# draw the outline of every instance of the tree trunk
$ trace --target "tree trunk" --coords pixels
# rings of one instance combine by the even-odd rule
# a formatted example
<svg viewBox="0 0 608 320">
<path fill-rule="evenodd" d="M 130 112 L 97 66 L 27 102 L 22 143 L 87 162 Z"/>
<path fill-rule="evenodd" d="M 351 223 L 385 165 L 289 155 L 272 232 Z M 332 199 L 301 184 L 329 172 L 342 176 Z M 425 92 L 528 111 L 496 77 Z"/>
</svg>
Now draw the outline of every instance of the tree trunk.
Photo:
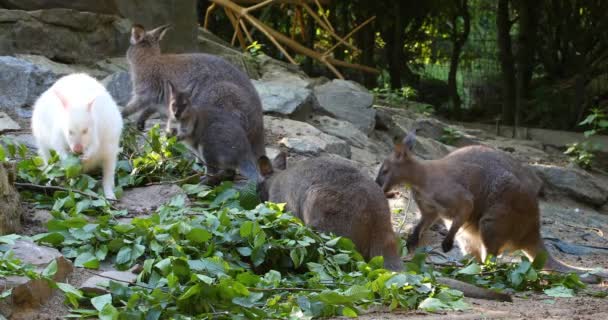
<svg viewBox="0 0 608 320">
<path fill-rule="evenodd" d="M 398 1 L 394 3 L 395 17 L 395 24 L 386 31 L 386 46 L 387 56 L 391 86 L 392 89 L 400 89 L 402 86 L 401 72 L 406 62 L 405 59 L 403 46 L 404 44 L 404 32 L 405 34 L 403 19 L 400 13 L 401 5 Z"/>
<path fill-rule="evenodd" d="M 510 35 L 511 23 L 509 19 L 509 0 L 499 0 L 497 10 L 497 19 L 496 19 L 498 35 L 499 59 L 501 64 L 503 85 L 502 92 L 503 103 L 502 112 L 502 118 L 505 123 L 511 123 L 514 121 L 513 117 L 516 99 L 515 72 L 514 59 L 512 51 L 511 39 Z"/>
<path fill-rule="evenodd" d="M 461 100 L 458 93 L 457 80 L 457 74 L 460 56 L 463 48 L 468 38 L 470 30 L 470 16 L 468 8 L 467 0 L 456 0 L 454 4 L 458 7 L 452 18 L 452 33 L 451 35 L 453 47 L 450 62 L 450 66 L 448 78 L 448 92 L 451 100 L 455 118 L 460 119 L 462 115 L 461 112 Z M 464 22 L 462 35 L 458 33 L 457 21 L 459 16 L 462 16 Z"/>
<path fill-rule="evenodd" d="M 518 51 L 516 56 L 517 62 L 517 76 L 516 103 L 514 113 L 514 125 L 513 136 L 516 136 L 520 124 L 521 114 L 525 108 L 526 102 L 529 96 L 529 87 L 534 67 L 534 58 L 537 27 L 536 22 L 536 13 L 539 3 L 536 1 L 518 0 L 519 8 L 519 23 L 518 46 Z"/>
<path fill-rule="evenodd" d="M 316 33 L 315 26 L 315 22 L 314 18 L 310 15 L 306 14 L 305 22 L 306 30 L 302 30 L 302 32 L 306 32 L 307 34 L 305 46 L 309 48 L 314 50 L 314 42 Z M 312 76 L 313 70 L 313 58 L 307 56 L 304 61 L 303 66 L 303 70 L 310 76 Z"/>
</svg>

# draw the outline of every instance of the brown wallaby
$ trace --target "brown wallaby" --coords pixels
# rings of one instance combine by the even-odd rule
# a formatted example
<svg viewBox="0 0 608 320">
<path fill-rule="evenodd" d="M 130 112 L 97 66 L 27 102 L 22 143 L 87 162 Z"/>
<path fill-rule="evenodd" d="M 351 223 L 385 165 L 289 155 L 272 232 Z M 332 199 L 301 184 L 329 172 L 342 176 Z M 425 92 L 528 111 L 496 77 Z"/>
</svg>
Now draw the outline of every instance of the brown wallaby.
<svg viewBox="0 0 608 320">
<path fill-rule="evenodd" d="M 350 238 L 363 256 L 367 259 L 377 256 L 383 256 L 386 269 L 401 271 L 403 266 L 398 250 L 397 239 L 392 227 L 389 205 L 382 191 L 373 180 L 345 162 L 336 159 L 321 157 L 302 161 L 286 169 L 286 154 L 282 153 L 271 163 L 265 155 L 259 159 L 259 166 L 264 179 L 259 185 L 259 192 L 261 200 L 286 204 L 286 209 L 292 212 L 306 224 L 320 231 L 330 232 Z M 454 279 L 438 278 L 438 282 L 461 291 L 468 297 L 506 301 L 511 301 L 510 295 L 481 288 Z M 279 173 L 273 170 L 279 168 Z"/>
<path fill-rule="evenodd" d="M 137 111 L 142 110 L 137 122 L 138 129 L 143 130 L 147 118 L 156 111 L 159 105 L 166 106 L 169 93 L 164 81 L 169 81 L 179 90 L 192 93 L 190 99 L 194 105 L 208 107 L 228 108 L 233 113 L 244 121 L 243 127 L 250 142 L 256 159 L 265 154 L 262 106 L 260 98 L 247 75 L 221 58 L 206 54 L 161 54 L 160 45 L 161 40 L 170 26 L 166 25 L 146 32 L 142 25 L 133 25 L 130 42 L 127 52 L 133 86 L 133 97 L 123 111 L 123 116 L 127 117 Z M 230 96 L 230 106 L 223 105 L 222 101 L 224 96 Z M 171 131 L 171 122 L 167 121 L 167 131 Z"/>
<path fill-rule="evenodd" d="M 421 210 L 421 219 L 407 239 L 408 248 L 412 249 L 416 247 L 422 233 L 440 218 L 450 225 L 446 236 L 442 243 L 444 253 L 452 249 L 455 236 L 459 232 L 456 238 L 464 254 L 470 254 L 483 262 L 488 254 L 496 256 L 505 251 L 523 250 L 530 259 L 534 259 L 539 252 L 547 252 L 547 259 L 545 269 L 561 272 L 570 272 L 583 273 L 589 271 L 568 266 L 549 255 L 540 234 L 540 212 L 538 202 L 538 194 L 542 186 L 541 180 L 529 169 L 506 153 L 484 146 L 470 146 L 458 149 L 439 160 L 418 160 L 412 151 L 416 138 L 414 130 L 408 134 L 401 143 L 397 143 L 393 152 L 384 162 L 379 171 L 376 181 L 386 192 L 399 183 L 406 183 L 410 185 L 416 202 Z M 585 281 L 597 281 L 597 277 L 585 277 Z"/>
<path fill-rule="evenodd" d="M 239 96 L 228 94 L 222 97 L 221 104 L 224 108 L 216 107 L 220 102 L 212 99 L 209 100 L 210 106 L 193 105 L 187 93 L 178 91 L 171 82 L 167 82 L 170 93 L 169 105 L 170 117 L 175 119 L 178 123 L 177 138 L 184 141 L 192 147 L 199 157 L 204 159 L 210 174 L 205 177 L 207 184 L 216 184 L 229 175 L 233 175 L 235 168 L 250 181 L 257 183 L 260 179 L 256 158 L 253 152 L 244 127 L 246 120 L 231 111 L 233 101 Z M 233 92 L 238 92 L 239 88 L 234 88 Z"/>
</svg>

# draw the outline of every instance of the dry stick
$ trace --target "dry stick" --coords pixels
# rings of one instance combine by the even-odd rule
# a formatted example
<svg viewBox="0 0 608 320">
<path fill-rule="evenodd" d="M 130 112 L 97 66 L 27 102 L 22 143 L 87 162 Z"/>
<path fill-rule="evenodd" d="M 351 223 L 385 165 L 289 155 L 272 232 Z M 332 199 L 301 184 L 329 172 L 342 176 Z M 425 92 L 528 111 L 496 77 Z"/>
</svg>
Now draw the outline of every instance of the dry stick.
<svg viewBox="0 0 608 320">
<path fill-rule="evenodd" d="M 204 24 L 203 28 L 206 30 L 208 30 L 208 24 L 209 18 L 212 12 L 216 9 L 217 5 L 214 3 L 212 3 L 207 9 L 205 15 Z"/>
<path fill-rule="evenodd" d="M 194 174 L 187 177 L 181 179 L 168 181 L 164 181 L 152 182 L 145 184 L 145 186 L 162 185 L 169 184 L 180 184 L 194 178 L 202 176 L 206 174 L 205 172 L 199 172 Z"/>
<path fill-rule="evenodd" d="M 243 50 L 244 49 L 246 48 L 246 44 L 244 40 L 243 36 L 240 30 L 239 23 L 238 25 L 237 19 L 232 11 L 225 7 L 224 10 L 230 21 L 234 29 L 234 33 L 232 38 L 231 45 L 233 45 L 234 46 L 236 38 L 238 37 L 239 42 Z"/>
<path fill-rule="evenodd" d="M 343 44 L 348 47 L 355 52 L 360 52 L 361 50 L 357 48 L 340 37 L 335 33 L 331 27 L 331 26 L 326 25 L 324 21 L 316 14 L 312 8 L 304 3 L 302 3 L 302 5 L 309 15 L 311 15 L 316 22 L 324 29 L 334 38 L 337 40 L 339 44 Z"/>
<path fill-rule="evenodd" d="M 324 56 L 322 56 L 320 60 L 321 61 L 333 72 L 338 78 L 343 80 L 344 78 L 342 74 L 330 63 L 328 62 L 326 57 Z"/>
<path fill-rule="evenodd" d="M 321 15 L 322 17 L 325 21 L 327 25 L 332 32 L 336 32 L 335 31 L 333 27 L 330 22 L 325 15 Z M 315 0 L 315 2 L 319 9 L 320 10 L 323 12 L 325 11 L 321 5 L 318 0 Z"/>
<path fill-rule="evenodd" d="M 245 22 L 241 19 L 239 17 L 239 23 L 241 26 L 249 42 L 252 43 L 254 42 L 252 37 L 246 26 Z"/>
<path fill-rule="evenodd" d="M 298 53 L 311 57 L 317 60 L 321 61 L 322 54 L 304 46 L 297 42 L 292 40 L 279 32 L 267 26 L 262 28 L 259 30 L 270 36 L 269 39 L 283 43 Z M 370 73 L 376 74 L 380 73 L 377 69 L 359 64 L 354 64 L 346 62 L 329 57 L 325 59 L 330 63 L 334 65 L 359 70 Z M 227 7 L 237 13 L 242 13 L 243 8 L 228 0 L 210 0 L 220 6 Z M 250 23 L 255 26 L 263 25 L 263 23 L 254 17 L 246 14 L 242 16 Z"/>
<path fill-rule="evenodd" d="M 413 195 L 411 191 L 411 190 L 408 189 L 409 193 L 408 201 L 405 209 L 403 213 L 404 214 L 404 217 L 400 226 L 399 227 L 397 234 L 400 235 L 406 220 L 405 217 L 405 216 L 408 213 Z"/>
<path fill-rule="evenodd" d="M 270 33 L 265 27 L 263 24 L 253 19 L 247 14 L 241 16 L 245 19 L 264 34 L 286 57 L 290 62 L 291 63 L 296 65 L 298 64 L 291 56 Z"/>
<path fill-rule="evenodd" d="M 276 0 L 267 0 L 252 6 L 245 9 L 244 13 L 248 13 L 252 11 L 254 11 L 267 5 L 270 4 Z"/>
<path fill-rule="evenodd" d="M 344 37 L 343 39 L 345 40 L 350 38 L 351 37 L 363 27 L 368 24 L 372 22 L 376 17 L 377 16 L 373 16 L 368 19 L 355 28 L 345 36 Z M 327 55 L 337 48 L 340 44 L 341 43 L 337 43 L 324 53 L 324 55 Z"/>
</svg>

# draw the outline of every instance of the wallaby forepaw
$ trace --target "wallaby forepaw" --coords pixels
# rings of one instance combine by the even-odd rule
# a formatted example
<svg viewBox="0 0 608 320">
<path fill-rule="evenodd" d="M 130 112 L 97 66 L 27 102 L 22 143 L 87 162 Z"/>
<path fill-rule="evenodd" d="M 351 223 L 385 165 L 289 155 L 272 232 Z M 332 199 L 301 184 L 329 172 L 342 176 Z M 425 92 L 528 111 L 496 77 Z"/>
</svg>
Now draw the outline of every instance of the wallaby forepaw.
<svg viewBox="0 0 608 320">
<path fill-rule="evenodd" d="M 412 252 L 417 248 L 419 239 L 418 238 L 418 237 L 411 234 L 407 239 L 406 246 L 408 250 L 408 252 Z"/>
<path fill-rule="evenodd" d="M 454 243 L 453 239 L 447 239 L 446 237 L 442 243 L 442 249 L 444 253 L 446 253 L 452 250 L 454 245 Z"/>
</svg>

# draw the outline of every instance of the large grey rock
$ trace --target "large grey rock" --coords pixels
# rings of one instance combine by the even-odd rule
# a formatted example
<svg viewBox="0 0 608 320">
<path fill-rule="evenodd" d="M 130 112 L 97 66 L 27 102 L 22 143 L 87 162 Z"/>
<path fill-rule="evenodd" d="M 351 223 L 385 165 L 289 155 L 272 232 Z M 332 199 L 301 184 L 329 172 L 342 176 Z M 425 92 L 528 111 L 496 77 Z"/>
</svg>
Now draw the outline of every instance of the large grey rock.
<svg viewBox="0 0 608 320">
<path fill-rule="evenodd" d="M 260 76 L 256 59 L 241 51 L 234 48 L 224 41 L 210 32 L 199 27 L 198 34 L 198 45 L 200 52 L 216 55 L 223 58 L 242 71 L 248 74 L 249 77 L 253 79 L 258 79 Z"/>
<path fill-rule="evenodd" d="M 0 0 L 0 8 L 15 9 L 29 11 L 43 9 L 62 8 L 99 13 L 110 14 L 114 14 L 118 13 L 116 5 L 116 0 L 80 0 L 76 1 L 70 0 Z"/>
<path fill-rule="evenodd" d="M 108 287 L 110 281 L 119 282 L 122 284 L 131 284 L 136 282 L 137 275 L 129 271 L 119 271 L 113 270 L 103 272 L 98 275 L 93 276 L 86 280 L 79 288 L 82 291 L 86 293 L 98 295 L 105 294 L 109 292 Z"/>
<path fill-rule="evenodd" d="M 325 134 L 318 129 L 307 123 L 286 119 L 269 116 L 264 116 L 265 129 L 270 136 L 276 137 L 276 141 L 268 141 L 271 143 L 275 143 L 283 146 L 296 153 L 306 155 L 317 155 L 325 153 L 331 153 L 339 155 L 345 158 L 350 158 L 351 154 L 350 147 L 346 142 L 338 138 Z"/>
<path fill-rule="evenodd" d="M 0 306 L 1 313 L 11 313 L 20 308 L 39 308 L 52 295 L 53 289 L 47 281 L 43 280 L 32 280 L 26 277 L 11 276 L 4 279 L 0 279 L 0 288 L 3 290 L 12 288 L 12 293 L 9 298 L 9 304 Z M 42 272 L 51 262 L 55 261 L 57 264 L 57 271 L 53 277 L 53 280 L 59 282 L 64 281 L 73 270 L 72 263 L 61 255 L 59 251 L 53 248 L 40 246 L 28 240 L 18 240 L 8 248 L 13 252 L 15 258 L 19 259 L 24 264 L 32 265 L 38 272 Z"/>
<path fill-rule="evenodd" d="M 472 145 L 480 144 L 476 138 L 457 127 L 449 125 L 433 118 L 420 118 L 415 121 L 414 126 L 417 130 L 417 135 L 426 137 L 452 145 L 456 147 L 462 147 Z"/>
<path fill-rule="evenodd" d="M 2 133 L 6 131 L 12 131 L 21 129 L 21 128 L 18 123 L 17 123 L 5 113 L 4 112 L 0 112 L 0 133 Z"/>
<path fill-rule="evenodd" d="M 368 143 L 368 137 L 350 122 L 338 120 L 324 115 L 318 115 L 312 117 L 308 122 L 325 133 L 339 138 L 358 148 L 365 148 Z"/>
<path fill-rule="evenodd" d="M 106 88 L 117 104 L 121 106 L 126 106 L 130 99 L 132 94 L 132 84 L 129 72 L 123 71 L 119 71 L 108 76 L 102 80 L 102 83 Z"/>
<path fill-rule="evenodd" d="M 375 128 L 375 110 L 371 108 L 373 103 L 373 95 L 364 88 L 352 81 L 340 80 L 334 80 L 314 88 L 314 93 L 321 109 L 336 118 L 351 122 L 363 132 L 368 135 Z"/>
<path fill-rule="evenodd" d="M 61 76 L 70 74 L 75 73 L 86 73 L 89 75 L 98 79 L 102 79 L 107 76 L 108 72 L 94 68 L 82 65 L 72 65 L 60 63 L 51 60 L 46 57 L 40 55 L 22 54 L 16 54 L 15 57 L 32 63 L 44 69 L 48 69 L 55 74 Z"/>
<path fill-rule="evenodd" d="M 570 168 L 566 168 L 548 165 L 533 165 L 531 166 L 544 183 L 543 189 L 545 193 L 554 195 L 571 197 L 574 200 L 597 207 L 600 207 L 608 201 L 608 187 L 593 176 L 586 172 L 578 169 Z"/>
<path fill-rule="evenodd" d="M 153 211 L 160 206 L 168 202 L 176 196 L 182 195 L 185 196 L 184 191 L 179 186 L 170 184 L 168 185 L 156 185 L 126 190 L 116 205 L 119 209 L 127 209 L 131 213 L 144 213 Z"/>
<path fill-rule="evenodd" d="M 9 108 L 11 109 L 27 105 L 29 106 L 33 105 L 38 96 L 52 85 L 58 76 L 49 70 L 38 66 L 28 61 L 12 57 L 4 56 L 0 56 L 0 88 L 2 88 L 2 93 L 0 96 L 0 108 Z"/>
<path fill-rule="evenodd" d="M 14 186 L 16 175 L 16 169 L 14 163 L 4 162 L 0 162 L 0 235 L 1 235 L 19 232 L 21 228 L 21 217 L 23 213 L 23 209 L 20 202 L 20 197 L 18 192 Z"/>
<path fill-rule="evenodd" d="M 157 27 L 164 24 L 171 24 L 172 26 L 161 43 L 163 52 L 172 52 L 176 53 L 187 52 L 193 52 L 198 49 L 197 38 L 197 33 L 198 23 L 196 13 L 196 4 L 197 0 L 171 0 L 153 1 L 131 0 L 114 0 L 121 16 L 127 18 L 134 23 L 138 23 L 149 29 Z"/>
<path fill-rule="evenodd" d="M 306 88 L 307 82 L 295 76 L 284 77 L 284 78 L 268 80 L 253 80 L 252 82 L 258 93 L 262 102 L 264 113 L 276 114 L 289 117 L 293 119 L 301 120 L 305 120 L 310 113 L 312 112 L 315 100 L 311 90 Z"/>
<path fill-rule="evenodd" d="M 131 22 L 118 16 L 76 11 L 71 9 L 49 9 L 33 11 L 10 10 L 0 9 L 0 55 L 10 55 L 18 53 L 25 53 L 42 55 L 52 60 L 72 63 L 81 62 L 92 62 L 108 56 L 120 56 L 124 55 L 128 46 Z"/>
</svg>

